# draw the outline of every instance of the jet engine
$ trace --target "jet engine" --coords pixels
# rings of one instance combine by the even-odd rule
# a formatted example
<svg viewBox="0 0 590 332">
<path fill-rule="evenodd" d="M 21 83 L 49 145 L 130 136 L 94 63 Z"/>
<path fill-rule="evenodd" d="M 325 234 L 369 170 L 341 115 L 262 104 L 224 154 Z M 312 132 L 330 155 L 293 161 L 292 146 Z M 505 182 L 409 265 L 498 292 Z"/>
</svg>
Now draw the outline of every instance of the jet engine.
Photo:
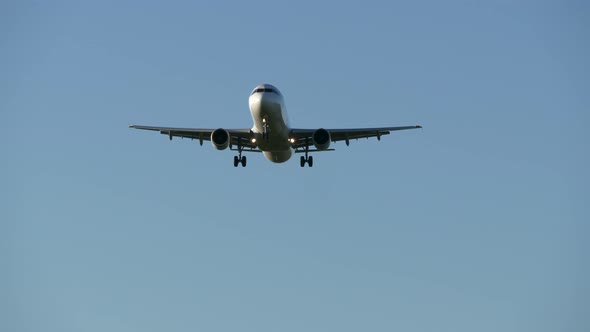
<svg viewBox="0 0 590 332">
<path fill-rule="evenodd" d="M 322 128 L 320 128 L 315 131 L 312 136 L 313 143 L 317 150 L 324 150 L 329 148 L 331 140 L 330 132 Z"/>
<path fill-rule="evenodd" d="M 230 137 L 229 133 L 225 130 L 221 128 L 214 130 L 211 134 L 211 142 L 214 148 L 218 150 L 223 150 L 227 148 L 229 146 L 230 142 Z"/>
</svg>

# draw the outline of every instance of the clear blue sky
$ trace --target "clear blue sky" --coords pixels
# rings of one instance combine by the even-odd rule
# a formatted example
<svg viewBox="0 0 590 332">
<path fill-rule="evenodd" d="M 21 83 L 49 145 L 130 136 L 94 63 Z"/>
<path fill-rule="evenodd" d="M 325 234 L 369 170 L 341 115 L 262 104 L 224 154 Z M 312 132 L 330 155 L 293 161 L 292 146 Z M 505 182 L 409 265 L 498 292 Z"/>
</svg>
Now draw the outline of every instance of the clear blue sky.
<svg viewBox="0 0 590 332">
<path fill-rule="evenodd" d="M 126 331 L 590 331 L 589 203 L 590 7 L 586 1 L 480 1 L 336 2 L 62 1 L 5 1 L 0 4 L 0 171 L 0 332 Z M 335 144 L 337 152 L 317 154 L 313 168 L 300 168 L 297 159 L 274 165 L 259 155 L 250 155 L 248 167 L 233 169 L 231 153 L 186 140 L 169 141 L 164 135 L 127 129 L 128 124 L 200 127 L 251 127 L 246 97 L 259 82 L 275 84 L 284 93 L 291 120 L 296 127 L 342 127 L 422 124 L 425 130 L 396 133 L 381 140 Z"/>
</svg>

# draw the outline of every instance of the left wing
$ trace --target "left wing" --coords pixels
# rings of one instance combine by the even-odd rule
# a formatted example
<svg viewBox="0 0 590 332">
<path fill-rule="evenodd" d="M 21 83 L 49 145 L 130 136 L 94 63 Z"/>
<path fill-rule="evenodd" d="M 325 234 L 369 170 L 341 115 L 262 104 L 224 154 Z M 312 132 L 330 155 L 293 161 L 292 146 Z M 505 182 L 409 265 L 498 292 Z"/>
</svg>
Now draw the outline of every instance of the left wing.
<svg viewBox="0 0 590 332">
<path fill-rule="evenodd" d="M 193 139 L 198 139 L 202 146 L 203 141 L 210 141 L 212 132 L 217 129 L 179 128 L 146 126 L 136 125 L 131 125 L 129 128 L 154 131 L 159 131 L 161 134 L 169 136 L 170 141 L 174 137 L 188 138 Z M 244 148 L 256 149 L 256 145 L 252 143 L 250 139 L 252 134 L 250 129 L 225 129 L 231 136 L 230 144 L 234 145 L 238 145 Z"/>
<path fill-rule="evenodd" d="M 376 137 L 380 141 L 381 136 L 390 134 L 391 131 L 396 131 L 414 129 L 423 128 L 419 125 L 413 126 L 390 127 L 370 128 L 335 129 L 326 129 L 330 134 L 330 140 L 333 142 L 342 141 L 346 141 L 346 144 L 349 145 L 349 141 L 353 139 Z M 316 129 L 292 129 L 291 134 L 295 141 L 292 146 L 295 148 L 304 148 L 313 145 L 312 136 Z"/>
</svg>

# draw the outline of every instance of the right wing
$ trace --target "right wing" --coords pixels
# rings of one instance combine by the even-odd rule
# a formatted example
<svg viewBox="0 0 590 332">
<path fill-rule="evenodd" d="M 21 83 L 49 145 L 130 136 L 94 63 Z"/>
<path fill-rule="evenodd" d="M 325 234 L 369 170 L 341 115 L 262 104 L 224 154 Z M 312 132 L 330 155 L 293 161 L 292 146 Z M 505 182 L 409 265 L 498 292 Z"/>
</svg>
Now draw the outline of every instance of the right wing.
<svg viewBox="0 0 590 332">
<path fill-rule="evenodd" d="M 178 128 L 168 127 L 142 126 L 143 125 L 132 125 L 128 127 L 130 128 L 153 131 L 159 131 L 161 134 L 169 136 L 170 141 L 174 137 L 188 138 L 193 139 L 198 139 L 202 146 L 203 141 L 210 141 L 212 132 L 217 129 Z M 255 149 L 256 145 L 251 142 L 251 129 L 224 129 L 232 136 L 230 141 L 232 145 L 239 145 L 246 148 Z"/>
<path fill-rule="evenodd" d="M 340 129 L 324 129 L 330 133 L 331 142 L 345 141 L 348 146 L 350 140 L 364 138 L 377 137 L 380 141 L 381 136 L 390 134 L 391 131 L 396 131 L 423 128 L 419 125 L 413 126 L 386 127 L 372 128 L 362 128 Z M 293 145 L 296 148 L 304 148 L 313 145 L 312 140 L 312 136 L 316 129 L 292 129 L 291 133 L 295 141 Z"/>
</svg>

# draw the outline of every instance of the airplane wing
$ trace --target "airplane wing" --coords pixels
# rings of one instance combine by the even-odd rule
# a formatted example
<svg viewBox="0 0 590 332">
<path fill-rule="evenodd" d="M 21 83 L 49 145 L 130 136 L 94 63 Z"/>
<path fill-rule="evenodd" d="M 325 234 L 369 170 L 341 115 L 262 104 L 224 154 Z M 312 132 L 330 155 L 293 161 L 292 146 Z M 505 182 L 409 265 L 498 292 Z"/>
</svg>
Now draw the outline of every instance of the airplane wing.
<svg viewBox="0 0 590 332">
<path fill-rule="evenodd" d="M 388 127 L 372 128 L 363 128 L 341 129 L 326 129 L 330 134 L 330 138 L 332 142 L 343 141 L 348 145 L 350 140 L 354 139 L 376 137 L 380 141 L 381 136 L 390 134 L 391 131 L 396 131 L 414 129 L 422 128 L 422 126 L 417 125 L 413 126 Z M 296 140 L 293 144 L 293 148 L 304 148 L 313 145 L 312 135 L 318 129 L 292 129 L 292 137 Z"/>
<path fill-rule="evenodd" d="M 202 146 L 203 141 L 210 141 L 211 137 L 211 133 L 217 129 L 180 128 L 147 126 L 137 125 L 132 125 L 128 127 L 130 128 L 153 131 L 159 131 L 161 134 L 169 136 L 170 141 L 174 137 L 188 138 L 193 139 L 198 139 Z M 231 145 L 239 145 L 244 148 L 256 149 L 256 145 L 251 142 L 251 129 L 224 129 L 231 135 Z"/>
</svg>

